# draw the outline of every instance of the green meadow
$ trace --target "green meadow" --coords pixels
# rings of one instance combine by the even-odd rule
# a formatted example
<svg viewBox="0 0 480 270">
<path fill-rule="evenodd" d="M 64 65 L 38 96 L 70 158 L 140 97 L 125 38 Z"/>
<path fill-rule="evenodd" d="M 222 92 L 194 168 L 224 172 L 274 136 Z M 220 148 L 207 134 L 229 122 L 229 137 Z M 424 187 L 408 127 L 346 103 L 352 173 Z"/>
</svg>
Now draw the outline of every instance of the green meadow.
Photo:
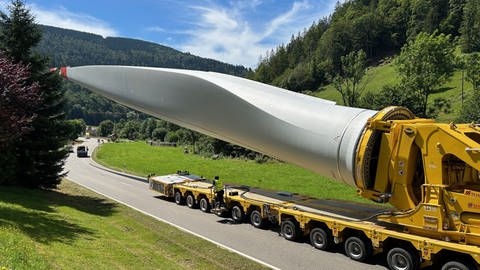
<svg viewBox="0 0 480 270">
<path fill-rule="evenodd" d="M 145 177 L 149 174 L 161 175 L 174 173 L 179 170 L 187 170 L 192 173 L 212 179 L 217 175 L 225 183 L 246 185 L 268 189 L 293 192 L 318 198 L 331 198 L 355 201 L 367 201 L 357 196 L 355 188 L 335 181 L 294 165 L 276 161 L 267 162 L 261 164 L 251 160 L 233 159 L 211 159 L 192 154 L 184 154 L 182 147 L 163 147 L 151 146 L 143 142 L 129 142 L 125 143 L 115 143 L 103 144 L 94 154 L 94 159 L 101 164 L 117 170 Z"/>
<path fill-rule="evenodd" d="M 30 270 L 53 269 L 265 269 L 261 265 L 192 235 L 87 190 L 67 180 L 63 180 L 58 189 L 50 191 L 8 187 L 0 187 L 0 269 Z"/>
</svg>

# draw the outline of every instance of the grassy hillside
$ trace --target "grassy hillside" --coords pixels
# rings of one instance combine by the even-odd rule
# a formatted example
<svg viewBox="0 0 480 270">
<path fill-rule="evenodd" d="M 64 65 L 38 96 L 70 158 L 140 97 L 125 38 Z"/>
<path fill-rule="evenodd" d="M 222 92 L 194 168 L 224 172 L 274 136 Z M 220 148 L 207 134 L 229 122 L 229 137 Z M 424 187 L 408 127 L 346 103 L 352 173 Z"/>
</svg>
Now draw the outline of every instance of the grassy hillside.
<svg viewBox="0 0 480 270">
<path fill-rule="evenodd" d="M 365 92 L 370 91 L 375 92 L 379 92 L 383 86 L 388 85 L 392 85 L 398 82 L 398 77 L 395 70 L 393 64 L 389 63 L 387 64 L 381 65 L 369 68 L 366 76 L 367 84 Z M 339 104 L 343 104 L 341 96 L 339 92 L 335 89 L 333 84 L 329 84 L 314 93 L 314 95 L 321 98 L 335 101 Z"/>
<path fill-rule="evenodd" d="M 121 143 L 103 144 L 96 152 L 95 159 L 102 164 L 112 168 L 143 176 L 154 172 L 158 175 L 174 173 L 178 170 L 187 170 L 192 173 L 202 175 L 211 179 L 218 174 L 224 183 L 240 184 L 276 190 L 282 190 L 322 198 L 333 198 L 366 202 L 356 194 L 355 188 L 337 182 L 301 168 L 290 164 L 278 162 L 272 162 L 261 164 L 251 161 L 235 159 L 224 159 L 214 160 L 191 154 L 184 154 L 182 148 L 153 147 L 141 142 Z"/>
<path fill-rule="evenodd" d="M 461 71 L 456 71 L 449 82 L 444 84 L 437 93 L 435 93 L 429 97 L 429 102 L 432 103 L 435 98 L 445 98 L 451 103 L 451 113 L 447 114 L 439 113 L 438 120 L 444 122 L 454 121 L 458 116 L 462 106 L 461 99 L 461 81 L 462 75 Z M 397 84 L 399 79 L 394 66 L 392 63 L 385 64 L 369 68 L 366 77 L 367 81 L 368 81 L 365 92 L 369 91 L 377 94 L 384 86 Z M 318 97 L 335 101 L 339 104 L 343 104 L 341 96 L 339 92 L 335 90 L 333 84 L 329 84 L 313 94 Z M 465 95 L 468 95 L 472 90 L 472 85 L 465 80 L 464 85 Z"/>
<path fill-rule="evenodd" d="M 261 266 L 245 258 L 218 247 L 211 243 L 181 231 L 131 209 L 100 196 L 64 179 L 58 190 L 52 191 L 32 190 L 10 187 L 0 187 L 0 269 L 53 269 L 263 269 Z"/>
</svg>

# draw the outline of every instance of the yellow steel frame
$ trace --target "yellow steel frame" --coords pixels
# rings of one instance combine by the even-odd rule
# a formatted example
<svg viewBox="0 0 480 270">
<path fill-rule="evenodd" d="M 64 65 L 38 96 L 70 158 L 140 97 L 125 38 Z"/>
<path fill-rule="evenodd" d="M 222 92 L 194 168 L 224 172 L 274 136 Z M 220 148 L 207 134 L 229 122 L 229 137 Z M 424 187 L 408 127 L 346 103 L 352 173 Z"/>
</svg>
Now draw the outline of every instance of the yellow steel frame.
<svg viewBox="0 0 480 270">
<path fill-rule="evenodd" d="M 394 215 L 382 216 L 379 220 L 405 226 L 405 230 L 419 235 L 461 243 L 480 245 L 480 131 L 478 126 L 465 124 L 460 125 L 436 123 L 430 119 L 385 120 L 385 115 L 394 108 L 389 107 L 370 120 L 357 149 L 356 170 L 356 180 L 360 195 L 369 199 L 382 202 L 387 201 L 400 211 Z M 373 188 L 363 184 L 373 179 L 363 179 L 367 155 L 366 152 L 371 151 L 370 138 L 376 132 L 381 134 L 381 142 L 378 150 L 378 160 L 375 175 Z"/>
</svg>

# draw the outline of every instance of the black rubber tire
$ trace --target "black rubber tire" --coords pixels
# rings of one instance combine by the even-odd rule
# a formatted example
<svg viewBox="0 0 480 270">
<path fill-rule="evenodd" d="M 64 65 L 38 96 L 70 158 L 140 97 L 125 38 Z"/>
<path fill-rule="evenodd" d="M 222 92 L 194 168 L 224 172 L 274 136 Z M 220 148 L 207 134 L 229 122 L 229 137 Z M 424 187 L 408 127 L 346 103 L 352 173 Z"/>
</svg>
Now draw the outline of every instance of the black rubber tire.
<svg viewBox="0 0 480 270">
<path fill-rule="evenodd" d="M 267 221 L 266 219 L 262 218 L 261 213 L 259 210 L 253 210 L 250 215 L 250 223 L 256 228 L 261 228 L 259 229 L 265 228 Z"/>
<path fill-rule="evenodd" d="M 190 208 L 196 208 L 196 205 L 194 196 L 192 194 L 188 194 L 186 198 L 186 205 Z"/>
<path fill-rule="evenodd" d="M 292 241 L 294 241 L 298 239 L 300 235 L 299 229 L 298 227 L 292 220 L 288 219 L 287 220 L 283 220 L 281 223 L 281 233 L 285 239 Z"/>
<path fill-rule="evenodd" d="M 473 267 L 468 264 L 463 263 L 458 261 L 449 261 L 442 266 L 441 270 L 474 270 L 477 269 Z"/>
<path fill-rule="evenodd" d="M 360 238 L 355 236 L 350 236 L 345 242 L 345 254 L 353 260 L 361 262 L 365 261 L 372 253 L 372 248 L 369 243 Z"/>
<path fill-rule="evenodd" d="M 406 249 L 398 247 L 391 249 L 387 254 L 387 262 L 391 270 L 415 270 L 419 268 L 419 255 Z"/>
<path fill-rule="evenodd" d="M 237 223 L 242 223 L 245 217 L 245 215 L 243 211 L 240 206 L 236 205 L 235 207 L 234 205 L 231 211 L 231 216 L 234 222 Z"/>
<path fill-rule="evenodd" d="M 184 203 L 184 199 L 180 191 L 175 191 L 174 195 L 174 199 L 175 203 L 179 205 L 183 205 Z"/>
<path fill-rule="evenodd" d="M 207 198 L 203 197 L 202 197 L 199 202 L 199 206 L 200 210 L 206 213 L 210 212 L 210 205 Z"/>
<path fill-rule="evenodd" d="M 333 245 L 333 238 L 330 232 L 330 231 L 323 229 L 325 228 L 318 227 L 313 229 L 310 232 L 310 242 L 312 246 L 320 250 L 330 250 Z"/>
</svg>

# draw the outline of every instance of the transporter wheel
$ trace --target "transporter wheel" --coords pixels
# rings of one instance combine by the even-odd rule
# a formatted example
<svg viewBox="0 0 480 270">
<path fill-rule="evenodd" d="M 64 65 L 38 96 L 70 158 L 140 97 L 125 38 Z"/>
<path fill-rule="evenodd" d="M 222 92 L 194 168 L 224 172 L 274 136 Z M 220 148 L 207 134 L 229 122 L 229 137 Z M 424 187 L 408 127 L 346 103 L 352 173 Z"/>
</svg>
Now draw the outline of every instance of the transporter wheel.
<svg viewBox="0 0 480 270">
<path fill-rule="evenodd" d="M 361 262 L 365 261 L 372 253 L 372 248 L 369 243 L 360 238 L 355 236 L 350 236 L 345 242 L 345 249 L 346 255 L 352 259 L 353 260 Z"/>
<path fill-rule="evenodd" d="M 186 198 L 186 205 L 190 208 L 195 208 L 196 206 L 195 199 L 193 195 L 192 194 L 188 194 Z"/>
<path fill-rule="evenodd" d="M 174 196 L 174 200 L 176 204 L 181 205 L 184 203 L 184 199 L 180 191 L 175 191 Z"/>
<path fill-rule="evenodd" d="M 419 259 L 417 254 L 409 251 L 405 249 L 397 247 L 398 248 L 393 248 L 388 252 L 387 257 L 387 261 L 390 269 L 393 270 L 414 270 L 418 269 L 419 265 Z"/>
<path fill-rule="evenodd" d="M 298 239 L 300 235 L 300 232 L 298 227 L 292 220 L 288 219 L 287 220 L 283 220 L 281 223 L 281 233 L 285 239 L 292 241 L 294 241 Z"/>
<path fill-rule="evenodd" d="M 332 236 L 329 231 L 319 227 L 315 228 L 310 231 L 310 242 L 312 246 L 318 249 L 323 250 L 328 250 L 332 247 L 333 241 Z"/>
<path fill-rule="evenodd" d="M 240 206 L 237 205 L 232 208 L 231 213 L 232 219 L 233 219 L 235 223 L 242 223 L 244 219 L 244 213 Z"/>
<path fill-rule="evenodd" d="M 204 197 L 202 197 L 199 202 L 199 207 L 201 211 L 208 213 L 210 210 L 210 206 L 208 200 Z"/>
<path fill-rule="evenodd" d="M 469 264 L 464 263 L 457 261 L 449 261 L 442 266 L 441 270 L 474 270 L 477 269 L 473 267 Z"/>
<path fill-rule="evenodd" d="M 250 217 L 250 221 L 253 226 L 260 229 L 265 227 L 267 222 L 266 219 L 263 219 L 259 210 L 253 210 L 251 213 Z"/>
</svg>

